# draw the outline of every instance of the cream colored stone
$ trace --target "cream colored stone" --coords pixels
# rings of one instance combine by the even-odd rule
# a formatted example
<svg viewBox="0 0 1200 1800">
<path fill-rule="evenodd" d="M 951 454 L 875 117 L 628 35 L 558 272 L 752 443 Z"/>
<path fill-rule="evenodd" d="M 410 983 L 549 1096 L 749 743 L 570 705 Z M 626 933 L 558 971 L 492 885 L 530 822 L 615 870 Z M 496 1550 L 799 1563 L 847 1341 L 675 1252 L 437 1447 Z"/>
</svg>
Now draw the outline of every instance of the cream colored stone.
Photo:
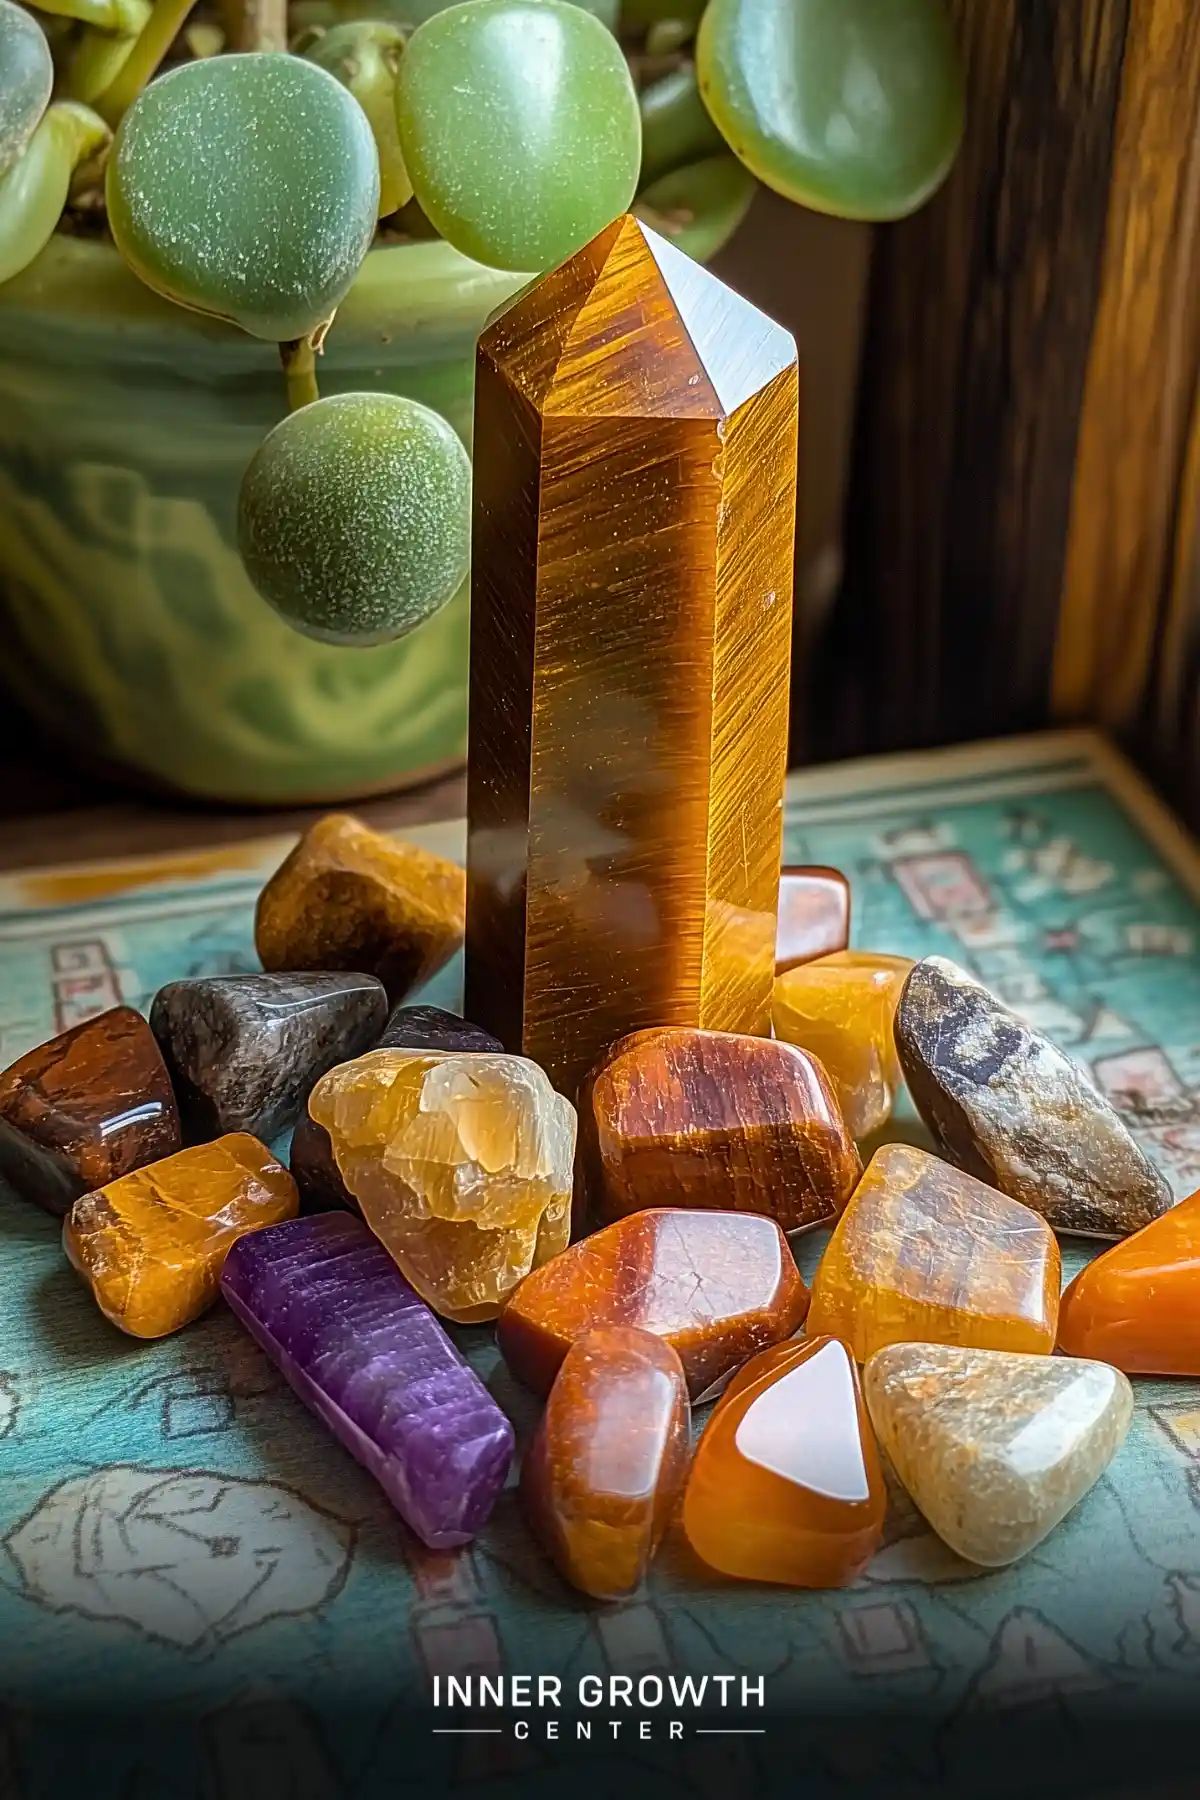
<svg viewBox="0 0 1200 1800">
<path fill-rule="evenodd" d="M 436 1310 L 463 1323 L 491 1319 L 523 1276 L 561 1251 L 569 1240 L 576 1115 L 570 1102 L 554 1090 L 544 1072 L 529 1059 L 497 1053 L 440 1053 L 384 1048 L 337 1067 L 316 1084 L 308 1104 L 312 1118 L 329 1132 L 338 1169 L 370 1225 L 414 1287 Z"/>
<path fill-rule="evenodd" d="M 1106 1363 L 918 1342 L 883 1347 L 869 1360 L 864 1373 L 864 1391 L 874 1427 L 903 1484 L 932 1528 L 959 1556 L 996 1568 L 1017 1560 L 1041 1541 L 1094 1484 L 1118 1450 L 1131 1419 L 1133 1399 L 1128 1379 Z"/>
</svg>

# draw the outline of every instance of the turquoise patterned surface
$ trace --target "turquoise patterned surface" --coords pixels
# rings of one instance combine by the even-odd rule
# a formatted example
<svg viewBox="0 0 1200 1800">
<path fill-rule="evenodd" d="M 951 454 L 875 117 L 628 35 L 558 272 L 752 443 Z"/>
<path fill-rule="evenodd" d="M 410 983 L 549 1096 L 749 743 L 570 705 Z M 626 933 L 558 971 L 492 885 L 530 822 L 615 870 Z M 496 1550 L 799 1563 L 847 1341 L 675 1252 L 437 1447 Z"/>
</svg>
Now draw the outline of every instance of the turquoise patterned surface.
<svg viewBox="0 0 1200 1800">
<path fill-rule="evenodd" d="M 795 1793 L 769 1749 L 804 1723 L 805 1794 L 928 1795 L 968 1768 L 974 1795 L 1009 1794 L 1011 1770 L 968 1749 L 980 1730 L 1035 1725 L 1042 1759 L 1036 1793 L 1092 1793 L 1085 1751 L 1095 1721 L 1133 1720 L 1150 1700 L 1167 1711 L 1194 1708 L 1200 1667 L 1200 1382 L 1138 1381 L 1134 1430 L 1110 1472 L 1056 1534 L 1014 1570 L 982 1575 L 951 1556 L 897 1493 L 880 1553 L 854 1588 L 832 1596 L 728 1584 L 700 1569 L 674 1533 L 641 1596 L 616 1608 L 591 1605 L 564 1587 L 526 1536 L 511 1490 L 478 1543 L 459 1554 L 432 1554 L 414 1543 L 366 1475 L 322 1432 L 224 1310 L 157 1346 L 127 1341 L 103 1321 L 61 1257 L 54 1223 L 8 1194 L 0 1200 L 0 1796 L 28 1800 L 78 1792 L 77 1759 L 88 1756 L 88 1800 L 221 1800 L 250 1791 L 278 1800 L 456 1791 L 541 1798 L 562 1792 L 568 1756 L 590 1794 Z M 960 753 L 794 781 L 787 814 L 786 860 L 835 863 L 854 883 L 856 944 L 915 955 L 935 950 L 956 956 L 1091 1067 L 1183 1195 L 1200 1186 L 1200 924 L 1189 852 L 1114 790 L 1111 757 L 1075 734 L 966 756 Z M 9 883 L 0 922 L 0 1052 L 5 1062 L 56 1029 L 122 998 L 144 1008 L 160 983 L 192 972 L 252 968 L 252 901 L 278 847 L 198 878 L 155 869 L 113 884 L 52 878 Z M 419 1712 L 436 1674 L 554 1672 L 557 1676 L 727 1673 L 764 1679 L 765 1710 L 712 1706 L 597 1710 L 593 1741 L 551 1741 L 535 1708 L 527 1740 L 513 1736 L 514 1713 L 476 1717 L 472 1735 L 433 1735 L 464 1720 Z M 456 1334 L 524 1433 L 535 1415 L 479 1328 Z M 859 1713 L 901 1721 L 879 1743 L 838 1723 Z M 56 1730 L 50 1714 L 85 1700 L 96 1715 Z M 432 986 L 430 998 L 454 999 L 454 969 Z M 809 1273 L 821 1240 L 796 1244 Z M 169 1733 L 158 1708 L 180 1709 Z"/>
</svg>

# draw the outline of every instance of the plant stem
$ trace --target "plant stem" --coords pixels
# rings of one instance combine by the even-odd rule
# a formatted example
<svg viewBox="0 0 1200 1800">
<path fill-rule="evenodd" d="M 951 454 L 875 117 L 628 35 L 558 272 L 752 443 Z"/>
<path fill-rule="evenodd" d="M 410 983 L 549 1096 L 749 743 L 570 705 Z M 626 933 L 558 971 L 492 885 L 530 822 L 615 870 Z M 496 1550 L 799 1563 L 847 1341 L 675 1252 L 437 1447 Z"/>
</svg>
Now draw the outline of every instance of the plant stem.
<svg viewBox="0 0 1200 1800">
<path fill-rule="evenodd" d="M 315 364 L 316 350 L 311 337 L 280 343 L 280 355 L 285 377 L 290 411 L 295 411 L 319 398 Z"/>
<path fill-rule="evenodd" d="M 148 81 L 152 78 L 195 4 L 197 0 L 154 0 L 151 15 L 124 64 L 110 86 L 98 99 L 97 108 L 114 127 Z"/>
<path fill-rule="evenodd" d="M 134 19 L 127 34 L 119 34 L 88 27 L 79 35 L 63 73 L 62 90 L 64 96 L 90 105 L 111 86 L 130 54 L 137 37 L 148 21 L 151 11 L 149 0 L 126 0 Z"/>
<path fill-rule="evenodd" d="M 41 10 L 60 16 L 77 20 L 103 31 L 125 36 L 135 35 L 141 27 L 145 10 L 136 0 L 40 0 Z"/>
<path fill-rule="evenodd" d="M 240 0 L 233 10 L 235 15 L 232 48 L 239 51 L 283 51 L 287 49 L 288 33 L 287 0 Z"/>
</svg>

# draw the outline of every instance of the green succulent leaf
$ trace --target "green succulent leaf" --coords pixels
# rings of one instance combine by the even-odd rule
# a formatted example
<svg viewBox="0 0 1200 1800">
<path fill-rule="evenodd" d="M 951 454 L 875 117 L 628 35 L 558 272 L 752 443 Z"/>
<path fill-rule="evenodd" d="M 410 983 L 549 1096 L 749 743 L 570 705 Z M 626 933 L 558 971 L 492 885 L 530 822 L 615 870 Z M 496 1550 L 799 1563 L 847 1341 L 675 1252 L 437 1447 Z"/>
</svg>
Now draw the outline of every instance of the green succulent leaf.
<svg viewBox="0 0 1200 1800">
<path fill-rule="evenodd" d="M 376 644 L 405 636 L 452 598 L 467 577 L 470 531 L 470 463 L 460 439 L 440 415 L 414 401 L 385 393 L 355 393 L 321 399 L 287 416 L 265 439 L 246 470 L 239 495 L 238 540 L 247 573 L 261 596 L 300 632 L 321 640 L 352 645 Z"/>
<path fill-rule="evenodd" d="M 649 187 L 635 203 L 634 212 L 644 222 L 698 261 L 707 261 L 730 238 L 744 218 L 758 185 L 753 175 L 733 155 L 725 153 L 673 171 Z"/>
<path fill-rule="evenodd" d="M 396 78 L 405 43 L 404 32 L 396 25 L 379 21 L 363 20 L 339 25 L 322 34 L 304 53 L 307 59 L 332 73 L 354 96 L 366 114 L 374 136 L 380 165 L 379 215 L 386 218 L 412 198 L 413 188 L 405 167 L 398 135 L 395 101 Z"/>
<path fill-rule="evenodd" d="M 12 166 L 29 142 L 50 101 L 54 75 L 53 63 L 46 38 L 36 21 L 21 7 L 8 0 L 0 0 L 0 174 Z"/>
<path fill-rule="evenodd" d="M 105 122 L 89 109 L 72 101 L 53 103 L 43 115 L 22 155 L 0 178 L 0 284 L 11 279 L 29 265 L 47 244 L 61 217 L 75 169 L 102 149 L 111 135 Z"/>
<path fill-rule="evenodd" d="M 422 210 L 452 245 L 477 261 L 500 268 L 539 272 L 563 261 L 628 206 L 636 189 L 641 149 L 637 98 L 625 60 L 615 39 L 594 16 L 565 0 L 467 0 L 422 24 L 408 43 L 397 83 L 398 123 L 405 160 Z"/>
<path fill-rule="evenodd" d="M 698 159 L 724 152 L 727 146 L 700 97 L 694 66 L 687 63 L 644 89 L 640 100 L 643 140 L 641 173 L 643 183 L 654 182 L 661 176 Z"/>
<path fill-rule="evenodd" d="M 698 87 L 727 144 L 761 181 L 791 199 L 819 211 L 858 219 L 889 220 L 913 212 L 940 186 L 952 163 L 963 131 L 963 91 L 954 33 L 941 0 L 711 0 L 701 23 L 697 44 Z"/>
<path fill-rule="evenodd" d="M 361 107 L 334 77 L 311 62 L 280 53 L 224 55 L 182 65 L 152 83 L 124 114 L 107 167 L 107 206 L 112 235 L 129 265 L 151 288 L 184 306 L 230 320 L 254 336 L 274 342 L 304 338 L 328 320 L 351 284 L 373 239 L 379 196 L 379 161 L 369 123 Z"/>
</svg>

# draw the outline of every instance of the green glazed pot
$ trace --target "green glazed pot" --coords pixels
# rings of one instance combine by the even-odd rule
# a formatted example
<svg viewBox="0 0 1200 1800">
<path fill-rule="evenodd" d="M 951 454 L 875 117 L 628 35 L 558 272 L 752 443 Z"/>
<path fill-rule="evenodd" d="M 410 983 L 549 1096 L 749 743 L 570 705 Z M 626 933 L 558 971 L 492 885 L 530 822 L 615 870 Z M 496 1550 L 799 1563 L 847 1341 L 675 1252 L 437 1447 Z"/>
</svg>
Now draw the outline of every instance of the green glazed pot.
<svg viewBox="0 0 1200 1800">
<path fill-rule="evenodd" d="M 326 646 L 297 634 L 257 597 L 243 572 L 234 542 L 238 482 L 258 443 L 284 412 L 284 385 L 273 347 L 159 299 L 135 279 L 110 246 L 62 235 L 22 275 L 0 289 L 0 588 L 4 615 L 0 676 L 29 713 L 95 764 L 115 765 L 157 785 L 233 802 L 280 804 L 341 799 L 419 781 L 457 764 L 466 746 L 467 589 L 406 640 L 365 650 Z M 404 393 L 441 411 L 465 439 L 469 434 L 475 338 L 489 312 L 521 284 L 521 277 L 481 267 L 438 241 L 372 250 L 331 331 L 318 373 L 323 394 L 368 389 Z"/>
</svg>

